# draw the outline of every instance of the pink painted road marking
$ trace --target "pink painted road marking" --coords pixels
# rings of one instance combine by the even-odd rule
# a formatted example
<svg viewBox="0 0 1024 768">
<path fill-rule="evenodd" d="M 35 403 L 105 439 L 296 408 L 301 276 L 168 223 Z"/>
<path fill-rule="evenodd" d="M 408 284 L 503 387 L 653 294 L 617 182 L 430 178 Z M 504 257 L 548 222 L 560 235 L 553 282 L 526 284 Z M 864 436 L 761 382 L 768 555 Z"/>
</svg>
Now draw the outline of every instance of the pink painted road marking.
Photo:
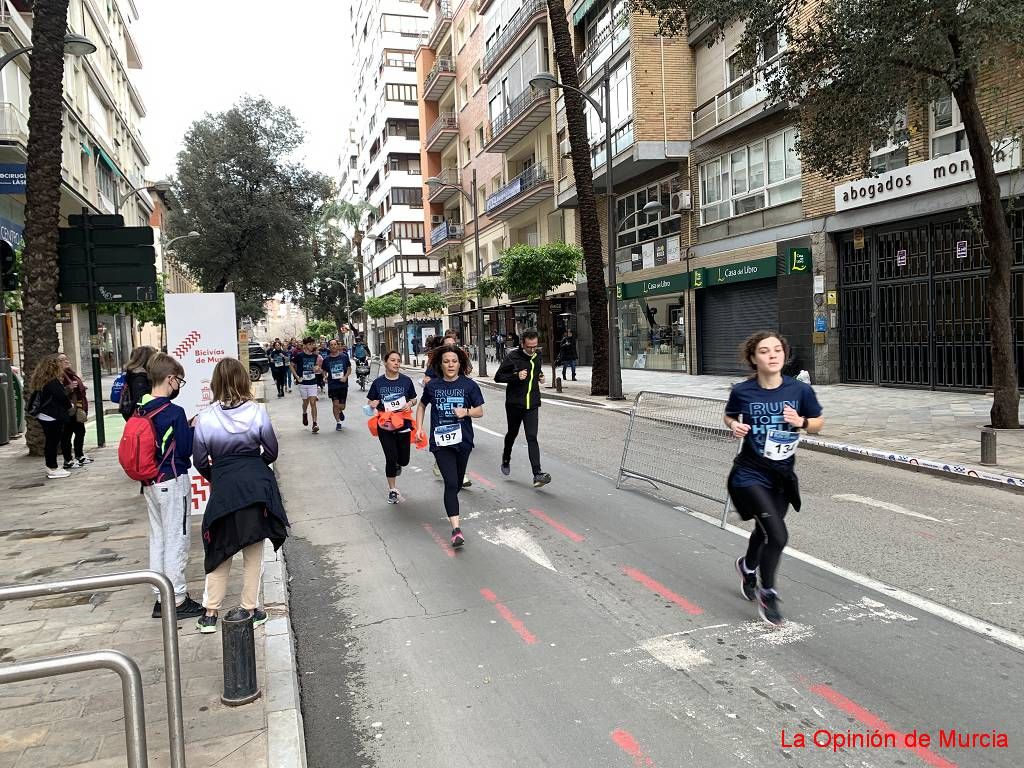
<svg viewBox="0 0 1024 768">
<path fill-rule="evenodd" d="M 847 698 L 826 684 L 818 684 L 810 687 L 810 691 L 820 696 L 837 708 L 855 718 L 866 726 L 877 730 L 882 734 L 894 734 L 897 745 L 905 745 L 904 734 L 894 730 L 890 725 L 873 713 Z M 918 756 L 922 761 L 935 768 L 957 768 L 957 764 L 946 759 L 924 747 L 904 748 Z"/>
<path fill-rule="evenodd" d="M 533 644 L 537 643 L 537 638 L 528 630 L 520 619 L 506 606 L 497 600 L 496 594 L 491 590 L 483 587 L 480 592 L 483 597 L 494 605 L 500 616 L 518 633 L 525 643 L 529 644 Z"/>
<path fill-rule="evenodd" d="M 584 537 L 558 522 L 554 520 L 542 511 L 537 509 L 528 509 L 531 514 L 549 525 L 576 543 L 584 541 Z"/>
<path fill-rule="evenodd" d="M 621 568 L 625 574 L 647 588 L 679 606 L 690 615 L 699 615 L 703 613 L 703 609 L 699 606 L 692 603 L 642 572 L 634 568 L 628 567 Z"/>
<path fill-rule="evenodd" d="M 444 539 L 441 535 L 437 533 L 429 523 L 422 523 L 423 527 L 445 553 L 448 557 L 453 558 L 455 557 L 455 552 Z"/>
<path fill-rule="evenodd" d="M 637 767 L 644 766 L 648 768 L 653 768 L 654 764 L 652 759 L 643 752 L 635 738 L 630 732 L 620 729 L 618 729 L 612 732 L 611 737 L 612 741 L 624 752 L 634 758 L 634 763 Z"/>
<path fill-rule="evenodd" d="M 475 472 L 469 471 L 467 474 L 473 479 L 490 489 L 495 489 L 496 485 L 486 478 L 482 476 Z"/>
</svg>

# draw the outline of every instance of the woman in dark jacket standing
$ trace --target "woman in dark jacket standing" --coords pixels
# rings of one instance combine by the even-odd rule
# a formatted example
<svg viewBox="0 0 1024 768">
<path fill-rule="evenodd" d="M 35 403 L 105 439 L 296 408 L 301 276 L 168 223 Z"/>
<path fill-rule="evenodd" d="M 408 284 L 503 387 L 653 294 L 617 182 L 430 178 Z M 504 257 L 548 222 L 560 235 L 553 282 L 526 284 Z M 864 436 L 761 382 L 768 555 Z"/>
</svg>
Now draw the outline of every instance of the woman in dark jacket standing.
<svg viewBox="0 0 1024 768">
<path fill-rule="evenodd" d="M 45 356 L 37 365 L 31 377 L 29 389 L 32 393 L 29 402 L 30 409 L 36 404 L 34 411 L 45 436 L 44 455 L 48 479 L 67 478 L 71 473 L 58 466 L 57 454 L 65 429 L 65 425 L 71 416 L 72 404 L 62 383 L 63 369 L 57 355 L 51 354 Z"/>
<path fill-rule="evenodd" d="M 238 359 L 224 358 L 215 367 L 210 384 L 215 402 L 196 417 L 193 445 L 194 466 L 211 484 L 211 495 L 203 518 L 202 531 L 205 553 L 206 588 L 204 598 L 205 615 L 198 618 L 197 627 L 202 634 L 216 632 L 218 614 L 226 592 L 232 557 L 241 550 L 244 570 L 241 607 L 252 612 L 255 626 L 266 623 L 267 615 L 259 606 L 264 540 L 270 538 L 276 552 L 284 542 L 288 523 L 275 475 L 269 466 L 277 459 L 278 442 L 266 410 L 253 400 L 248 372 Z"/>
<path fill-rule="evenodd" d="M 94 460 L 84 453 L 84 443 L 89 406 L 86 387 L 83 380 L 71 367 L 70 361 L 66 354 L 62 353 L 57 357 L 63 369 L 62 382 L 74 409 L 74 413 L 65 424 L 61 445 L 65 470 L 83 467 Z"/>
<path fill-rule="evenodd" d="M 150 359 L 157 351 L 153 346 L 140 346 L 134 348 L 124 369 L 126 377 L 119 405 L 119 411 L 125 421 L 129 419 L 143 396 L 150 393 L 151 385 L 147 370 L 147 365 Z"/>
</svg>

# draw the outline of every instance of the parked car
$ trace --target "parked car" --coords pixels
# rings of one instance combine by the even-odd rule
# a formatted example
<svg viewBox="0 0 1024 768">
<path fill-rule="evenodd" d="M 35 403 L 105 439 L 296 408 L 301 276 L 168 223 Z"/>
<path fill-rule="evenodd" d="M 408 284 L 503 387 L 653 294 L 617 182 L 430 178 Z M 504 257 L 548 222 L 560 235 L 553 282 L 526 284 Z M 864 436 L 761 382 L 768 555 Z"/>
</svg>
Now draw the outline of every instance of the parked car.
<svg viewBox="0 0 1024 768">
<path fill-rule="evenodd" d="M 249 353 L 249 370 L 251 381 L 259 381 L 263 375 L 270 371 L 271 363 L 266 351 L 262 345 L 255 341 L 250 341 L 248 345 Z"/>
</svg>

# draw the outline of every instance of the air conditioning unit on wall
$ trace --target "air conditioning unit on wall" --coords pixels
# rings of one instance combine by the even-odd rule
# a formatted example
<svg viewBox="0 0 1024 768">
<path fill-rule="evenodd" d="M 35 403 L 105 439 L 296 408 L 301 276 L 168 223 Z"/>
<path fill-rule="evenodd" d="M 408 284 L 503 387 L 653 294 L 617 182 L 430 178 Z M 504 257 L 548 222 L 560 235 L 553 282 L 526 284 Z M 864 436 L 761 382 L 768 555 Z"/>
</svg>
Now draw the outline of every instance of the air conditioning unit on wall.
<svg viewBox="0 0 1024 768">
<path fill-rule="evenodd" d="M 690 211 L 692 206 L 691 195 L 691 191 L 687 189 L 672 192 L 670 203 L 670 214 L 676 214 L 685 211 Z"/>
<path fill-rule="evenodd" d="M 444 223 L 444 215 L 434 214 L 430 216 L 432 225 L 439 225 Z"/>
</svg>

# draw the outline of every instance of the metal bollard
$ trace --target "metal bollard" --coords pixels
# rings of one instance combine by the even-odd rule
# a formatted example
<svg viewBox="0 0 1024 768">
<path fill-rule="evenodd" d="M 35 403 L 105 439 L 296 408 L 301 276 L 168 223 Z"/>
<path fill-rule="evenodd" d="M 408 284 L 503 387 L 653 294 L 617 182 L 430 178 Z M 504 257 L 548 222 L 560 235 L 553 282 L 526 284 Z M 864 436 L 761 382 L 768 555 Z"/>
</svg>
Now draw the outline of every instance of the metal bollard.
<svg viewBox="0 0 1024 768">
<path fill-rule="evenodd" d="M 981 427 L 981 455 L 980 464 L 987 466 L 997 465 L 997 433 L 990 427 Z"/>
<path fill-rule="evenodd" d="M 222 619 L 223 670 L 224 691 L 221 702 L 229 706 L 240 706 L 253 702 L 262 695 L 257 683 L 253 613 L 239 606 L 230 610 Z"/>
</svg>

